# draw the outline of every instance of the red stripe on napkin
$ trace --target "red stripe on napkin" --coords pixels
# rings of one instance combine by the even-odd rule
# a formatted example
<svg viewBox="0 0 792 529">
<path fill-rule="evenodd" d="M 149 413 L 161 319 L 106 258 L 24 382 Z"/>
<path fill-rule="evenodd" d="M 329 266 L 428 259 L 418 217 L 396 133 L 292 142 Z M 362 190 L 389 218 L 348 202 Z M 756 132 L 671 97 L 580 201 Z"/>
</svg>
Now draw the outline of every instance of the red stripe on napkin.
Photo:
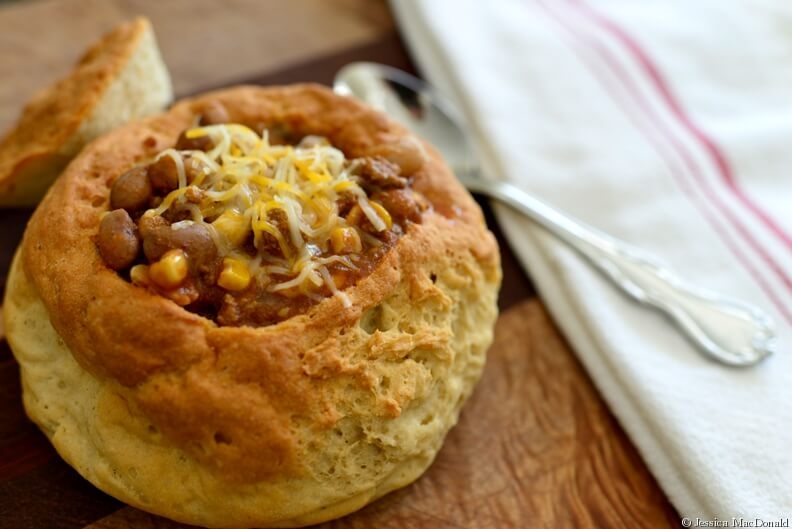
<svg viewBox="0 0 792 529">
<path fill-rule="evenodd" d="M 788 249 L 792 252 L 792 236 L 788 233 L 765 211 L 751 199 L 747 195 L 738 183 L 724 153 L 712 139 L 692 121 L 673 94 L 667 82 L 647 54 L 640 46 L 625 30 L 581 0 L 568 0 L 566 3 L 610 33 L 628 49 L 657 89 L 659 94 L 671 112 L 709 154 L 726 186 L 743 206 L 756 216 Z M 787 278 L 786 285 L 792 285 Z"/>
<path fill-rule="evenodd" d="M 624 111 L 628 117 L 644 134 L 656 151 L 665 161 L 680 188 L 707 220 L 729 249 L 738 259 L 777 308 L 787 322 L 792 324 L 792 312 L 778 295 L 776 291 L 744 253 L 744 246 L 726 231 L 711 211 L 710 206 L 724 216 L 742 238 L 783 283 L 788 291 L 792 292 L 792 281 L 715 192 L 707 182 L 693 158 L 682 142 L 657 118 L 650 105 L 624 68 L 608 49 L 595 40 L 581 34 L 564 16 L 554 12 L 551 7 L 554 3 L 546 4 L 540 0 L 539 5 L 563 28 L 574 38 L 583 41 L 598 54 L 645 115 L 643 120 L 637 116 L 614 90 L 610 79 L 582 54 L 576 53 Z M 621 43 L 625 44 L 647 74 L 670 112 L 693 136 L 706 150 L 713 159 L 721 177 L 729 183 L 730 190 L 742 193 L 736 185 L 734 177 L 725 157 L 713 141 L 692 123 L 672 94 L 668 86 L 645 52 L 620 28 L 584 6 L 577 0 L 569 0 L 566 5 L 616 36 Z M 659 148 L 657 133 L 669 142 L 674 151 L 682 159 L 687 171 L 674 170 L 674 164 Z M 744 199 L 753 206 L 748 208 L 771 224 L 771 231 L 786 244 L 792 241 L 786 232 L 742 194 Z M 687 180 L 687 173 L 691 174 L 710 203 L 709 207 L 694 191 Z M 649 121 L 656 131 L 642 125 L 638 121 Z"/>
</svg>

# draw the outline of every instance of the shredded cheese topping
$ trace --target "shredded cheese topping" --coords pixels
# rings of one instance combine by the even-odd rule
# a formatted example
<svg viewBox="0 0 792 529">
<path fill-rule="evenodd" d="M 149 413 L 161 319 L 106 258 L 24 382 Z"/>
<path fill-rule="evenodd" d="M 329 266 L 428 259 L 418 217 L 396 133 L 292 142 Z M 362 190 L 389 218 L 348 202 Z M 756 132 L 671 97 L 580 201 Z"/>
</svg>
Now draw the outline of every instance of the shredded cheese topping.
<svg viewBox="0 0 792 529">
<path fill-rule="evenodd" d="M 203 223 L 208 226 L 222 257 L 229 257 L 246 263 L 250 273 L 268 291 L 291 295 L 299 293 L 318 300 L 318 291 L 324 287 L 349 306 L 350 300 L 338 287 L 330 266 L 354 271 L 361 256 L 360 243 L 356 251 L 333 252 L 333 237 L 339 237 L 338 229 L 352 229 L 367 246 L 380 244 L 378 239 L 364 232 L 340 215 L 338 201 L 344 195 L 353 197 L 362 214 L 378 233 L 388 229 L 391 221 L 387 211 L 379 204 L 370 200 L 353 175 L 355 164 L 347 162 L 343 153 L 322 140 L 314 141 L 310 147 L 270 145 L 266 131 L 261 136 L 239 123 L 192 128 L 185 133 L 188 139 L 209 135 L 214 147 L 206 153 L 200 150 L 180 151 L 168 148 L 157 157 L 172 157 L 178 174 L 178 188 L 166 195 L 158 207 L 148 210 L 145 215 L 161 215 L 170 209 L 188 213 L 188 219 L 173 223 L 172 228 L 177 229 L 191 223 Z M 251 235 L 257 252 L 251 255 L 243 246 Z M 277 251 L 272 250 L 273 240 L 277 245 Z"/>
</svg>

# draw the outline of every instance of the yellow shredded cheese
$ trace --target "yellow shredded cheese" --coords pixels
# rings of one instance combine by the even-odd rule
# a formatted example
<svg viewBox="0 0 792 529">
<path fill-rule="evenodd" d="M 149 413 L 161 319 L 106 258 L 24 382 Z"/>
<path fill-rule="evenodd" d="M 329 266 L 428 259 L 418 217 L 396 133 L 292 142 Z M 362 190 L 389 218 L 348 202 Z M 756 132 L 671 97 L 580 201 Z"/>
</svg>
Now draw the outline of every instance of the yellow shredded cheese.
<svg viewBox="0 0 792 529">
<path fill-rule="evenodd" d="M 388 230 L 392 224 L 390 216 L 383 206 L 370 200 L 352 175 L 354 164 L 347 163 L 343 153 L 325 141 L 312 141 L 310 147 L 270 145 L 266 131 L 260 136 L 247 127 L 235 123 L 192 128 L 185 133 L 187 138 L 210 137 L 214 146 L 207 152 L 164 150 L 159 156 L 173 157 L 178 173 L 178 187 L 164 198 L 158 207 L 148 211 L 145 215 L 161 215 L 172 207 L 187 212 L 191 222 L 203 222 L 209 227 L 221 256 L 246 265 L 252 276 L 257 276 L 267 290 L 289 295 L 293 290 L 314 297 L 316 290 L 324 287 L 349 307 L 350 300 L 335 284 L 329 265 L 341 266 L 349 270 L 356 270 L 360 253 L 334 254 L 331 235 L 340 228 L 358 229 L 361 241 L 370 246 L 381 244 L 378 239 L 350 224 L 338 211 L 338 201 L 342 193 L 352 194 L 362 213 L 356 220 L 367 220 L 376 231 Z M 250 239 L 259 251 L 254 256 L 242 246 Z M 184 166 L 189 163 L 192 172 L 189 176 Z M 239 270 L 235 270 L 234 280 L 239 277 Z"/>
</svg>

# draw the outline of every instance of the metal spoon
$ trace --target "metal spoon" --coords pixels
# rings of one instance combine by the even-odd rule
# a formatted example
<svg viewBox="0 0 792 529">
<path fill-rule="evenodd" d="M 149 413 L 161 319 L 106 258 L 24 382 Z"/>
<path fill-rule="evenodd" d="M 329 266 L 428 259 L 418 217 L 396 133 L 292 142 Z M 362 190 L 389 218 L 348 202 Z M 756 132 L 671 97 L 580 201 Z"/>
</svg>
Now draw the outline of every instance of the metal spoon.
<svg viewBox="0 0 792 529">
<path fill-rule="evenodd" d="M 355 96 L 384 112 L 436 146 L 453 169 L 461 182 L 470 190 L 499 200 L 525 215 L 576 250 L 632 299 L 665 313 L 700 350 L 716 361 L 733 366 L 751 366 L 774 352 L 774 333 L 772 319 L 761 310 L 747 303 L 686 284 L 664 264 L 656 258 L 593 228 L 553 208 L 509 183 L 484 179 L 470 143 L 453 107 L 439 94 L 422 81 L 400 70 L 376 63 L 353 63 L 340 70 L 336 75 L 334 89 L 339 94 Z"/>
</svg>

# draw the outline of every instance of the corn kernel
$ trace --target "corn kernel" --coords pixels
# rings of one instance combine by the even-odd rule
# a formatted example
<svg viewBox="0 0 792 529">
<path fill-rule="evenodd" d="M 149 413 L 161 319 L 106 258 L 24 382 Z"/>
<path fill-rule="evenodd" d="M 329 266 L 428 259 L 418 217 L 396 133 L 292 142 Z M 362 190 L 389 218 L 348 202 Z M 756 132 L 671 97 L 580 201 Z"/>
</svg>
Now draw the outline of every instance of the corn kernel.
<svg viewBox="0 0 792 529">
<path fill-rule="evenodd" d="M 181 249 L 174 249 L 165 253 L 160 260 L 150 265 L 148 272 L 149 277 L 157 286 L 167 289 L 172 289 L 181 285 L 187 275 L 188 269 L 187 257 Z"/>
<path fill-rule="evenodd" d="M 140 285 L 144 286 L 150 284 L 149 269 L 148 265 L 141 264 L 133 266 L 130 270 L 130 278 L 133 284 Z"/>
<path fill-rule="evenodd" d="M 229 258 L 224 258 L 223 265 L 217 283 L 221 287 L 230 291 L 240 291 L 245 289 L 251 283 L 251 277 L 247 265 L 243 262 L 237 259 Z"/>
<path fill-rule="evenodd" d="M 383 221 L 386 225 L 387 229 L 391 228 L 393 224 L 392 218 L 388 211 L 380 204 L 374 201 L 371 201 L 370 204 L 372 208 Z"/>
<path fill-rule="evenodd" d="M 212 222 L 212 226 L 221 234 L 226 237 L 229 242 L 234 246 L 241 246 L 247 237 L 251 228 L 250 224 L 242 214 L 232 210 L 227 210 Z"/>
<path fill-rule="evenodd" d="M 209 135 L 205 129 L 199 127 L 190 129 L 185 132 L 185 137 L 188 139 L 195 139 Z"/>
<path fill-rule="evenodd" d="M 339 227 L 332 230 L 330 237 L 331 246 L 335 254 L 339 254 L 360 253 L 362 249 L 362 244 L 359 235 L 355 229 L 351 227 Z"/>
</svg>

